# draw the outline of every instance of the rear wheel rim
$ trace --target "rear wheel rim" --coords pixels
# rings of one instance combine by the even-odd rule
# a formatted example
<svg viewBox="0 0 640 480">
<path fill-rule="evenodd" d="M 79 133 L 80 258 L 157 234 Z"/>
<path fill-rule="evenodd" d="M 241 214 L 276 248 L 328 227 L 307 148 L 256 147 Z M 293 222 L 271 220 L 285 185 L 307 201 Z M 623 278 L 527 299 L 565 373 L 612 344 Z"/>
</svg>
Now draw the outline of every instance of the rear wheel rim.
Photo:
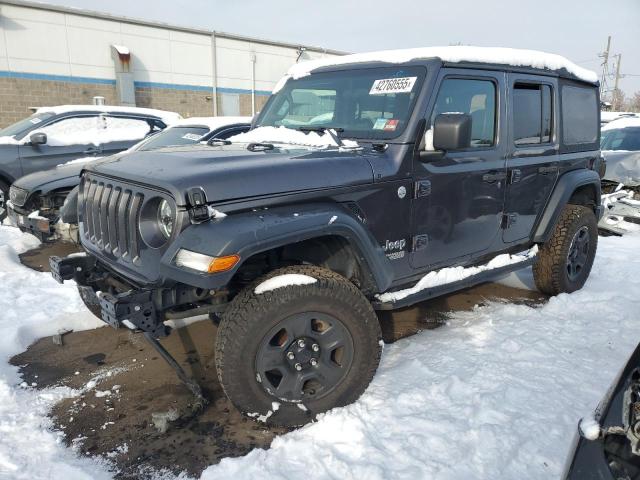
<svg viewBox="0 0 640 480">
<path fill-rule="evenodd" d="M 589 255 L 590 239 L 588 226 L 583 226 L 575 233 L 571 242 L 567 258 L 567 275 L 570 281 L 574 281 L 579 278 L 586 267 Z"/>
<path fill-rule="evenodd" d="M 255 368 L 258 380 L 267 393 L 283 401 L 296 403 L 319 399 L 329 394 L 337 388 L 350 370 L 353 361 L 354 351 L 353 338 L 344 324 L 334 316 L 319 312 L 303 312 L 283 319 L 261 339 L 255 361 Z"/>
</svg>

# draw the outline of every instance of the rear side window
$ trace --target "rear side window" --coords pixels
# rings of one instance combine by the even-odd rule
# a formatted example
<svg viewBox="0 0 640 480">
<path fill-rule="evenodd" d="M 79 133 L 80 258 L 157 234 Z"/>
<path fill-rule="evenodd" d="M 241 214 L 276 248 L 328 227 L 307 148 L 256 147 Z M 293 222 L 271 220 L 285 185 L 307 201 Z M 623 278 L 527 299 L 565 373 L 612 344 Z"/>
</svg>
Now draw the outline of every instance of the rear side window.
<svg viewBox="0 0 640 480">
<path fill-rule="evenodd" d="M 569 85 L 564 85 L 561 90 L 562 94 L 562 125 L 563 143 L 566 145 L 580 145 L 596 143 L 598 138 L 598 106 L 596 96 L 596 90 L 593 88 L 586 88 Z"/>
<path fill-rule="evenodd" d="M 524 145 L 547 143 L 551 142 L 552 116 L 552 103 L 551 88 L 547 85 L 525 84 L 515 84 L 513 91 L 513 119 L 514 143 L 519 146 Z"/>
<path fill-rule="evenodd" d="M 445 79 L 442 83 L 436 102 L 431 120 L 432 126 L 438 114 L 456 112 L 470 114 L 472 118 L 472 147 L 484 147 L 494 145 L 496 117 L 496 88 L 494 82 L 487 80 L 463 79 Z"/>
</svg>

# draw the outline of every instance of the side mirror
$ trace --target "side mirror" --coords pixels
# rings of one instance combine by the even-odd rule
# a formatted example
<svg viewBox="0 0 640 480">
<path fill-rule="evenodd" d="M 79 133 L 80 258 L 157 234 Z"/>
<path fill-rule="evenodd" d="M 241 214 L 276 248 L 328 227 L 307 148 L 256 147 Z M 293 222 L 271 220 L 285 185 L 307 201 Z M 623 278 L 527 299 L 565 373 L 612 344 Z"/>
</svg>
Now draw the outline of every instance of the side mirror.
<svg viewBox="0 0 640 480">
<path fill-rule="evenodd" d="M 436 116 L 433 129 L 433 145 L 436 150 L 451 151 L 465 149 L 471 147 L 472 123 L 472 118 L 470 114 L 456 113 L 443 113 Z"/>
<path fill-rule="evenodd" d="M 47 137 L 46 133 L 41 132 L 37 132 L 30 135 L 30 143 L 33 145 L 43 145 L 47 143 Z"/>
</svg>

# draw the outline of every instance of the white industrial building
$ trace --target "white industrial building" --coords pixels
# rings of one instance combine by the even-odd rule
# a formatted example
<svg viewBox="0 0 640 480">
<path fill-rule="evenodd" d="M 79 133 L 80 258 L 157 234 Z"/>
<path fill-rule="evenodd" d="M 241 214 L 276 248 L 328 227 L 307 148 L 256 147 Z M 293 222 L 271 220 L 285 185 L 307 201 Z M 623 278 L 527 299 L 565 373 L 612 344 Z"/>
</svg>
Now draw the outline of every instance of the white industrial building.
<svg viewBox="0 0 640 480">
<path fill-rule="evenodd" d="M 187 28 L 20 0 L 0 1 L 0 125 L 5 125 L 27 115 L 30 107 L 68 103 L 90 103 L 95 96 L 103 96 L 108 104 L 134 105 L 172 110 L 186 116 L 219 114 L 223 115 L 252 114 L 261 108 L 276 82 L 295 61 L 343 54 L 321 48 L 277 42 L 206 30 Z"/>
</svg>

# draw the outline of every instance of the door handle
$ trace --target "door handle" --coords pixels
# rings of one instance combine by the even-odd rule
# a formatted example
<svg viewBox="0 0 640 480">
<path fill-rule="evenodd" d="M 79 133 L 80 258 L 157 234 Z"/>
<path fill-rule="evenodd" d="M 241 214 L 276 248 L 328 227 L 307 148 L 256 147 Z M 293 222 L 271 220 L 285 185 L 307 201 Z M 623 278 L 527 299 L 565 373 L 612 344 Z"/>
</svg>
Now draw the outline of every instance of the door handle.
<svg viewBox="0 0 640 480">
<path fill-rule="evenodd" d="M 544 166 L 538 168 L 538 173 L 545 175 L 558 172 L 558 167 L 556 166 Z"/>
<path fill-rule="evenodd" d="M 98 147 L 90 147 L 83 151 L 84 154 L 96 154 L 101 152 L 102 150 Z"/>
<path fill-rule="evenodd" d="M 482 176 L 483 181 L 489 183 L 493 183 L 507 179 L 506 178 L 506 173 L 504 172 L 489 172 L 491 173 L 487 173 Z"/>
</svg>

